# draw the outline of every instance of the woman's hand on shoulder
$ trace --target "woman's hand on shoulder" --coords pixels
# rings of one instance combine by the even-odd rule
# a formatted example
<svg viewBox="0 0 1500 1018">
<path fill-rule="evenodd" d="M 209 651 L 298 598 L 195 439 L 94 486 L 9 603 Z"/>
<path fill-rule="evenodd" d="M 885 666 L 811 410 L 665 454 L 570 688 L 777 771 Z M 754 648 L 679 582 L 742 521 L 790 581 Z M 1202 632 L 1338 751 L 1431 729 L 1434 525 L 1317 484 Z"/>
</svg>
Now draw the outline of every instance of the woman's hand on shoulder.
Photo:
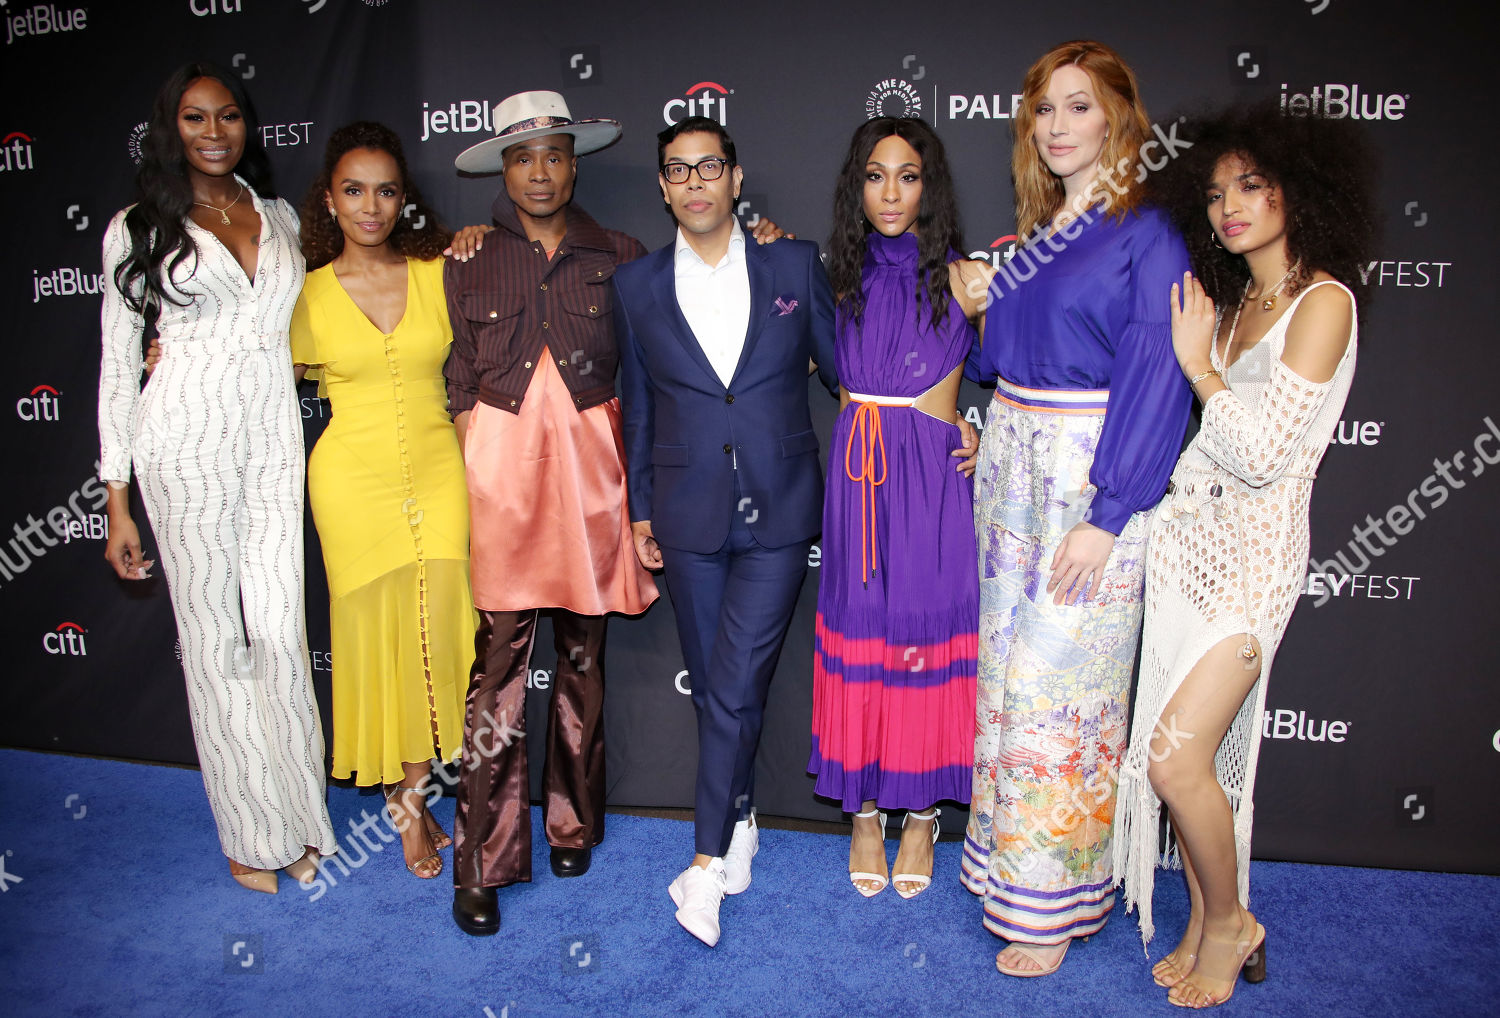
<svg viewBox="0 0 1500 1018">
<path fill-rule="evenodd" d="M 444 255 L 466 263 L 482 248 L 482 237 L 496 228 L 491 225 L 476 224 L 464 227 L 456 232 L 450 245 L 442 251 Z"/>
<path fill-rule="evenodd" d="M 795 234 L 786 232 L 773 221 L 761 215 L 750 233 L 751 238 L 759 245 L 765 245 L 773 243 L 779 239 L 797 239 Z"/>
<path fill-rule="evenodd" d="M 949 263 L 950 289 L 953 296 L 963 310 L 966 318 L 972 321 L 978 320 L 989 305 L 990 284 L 998 271 L 989 262 L 973 259 L 959 259 Z"/>
<path fill-rule="evenodd" d="M 1200 282 L 1189 272 L 1185 272 L 1181 283 L 1174 282 L 1170 289 L 1170 318 L 1173 349 L 1179 364 L 1185 375 L 1192 377 L 1211 369 L 1211 350 L 1216 322 L 1215 307 Z"/>
<path fill-rule="evenodd" d="M 1315 383 L 1323 383 L 1331 379 L 1348 345 L 1354 320 L 1354 304 L 1348 293 L 1340 286 L 1319 286 L 1304 295 L 1288 323 L 1286 340 L 1281 359 L 1286 366 L 1303 378 Z"/>
</svg>

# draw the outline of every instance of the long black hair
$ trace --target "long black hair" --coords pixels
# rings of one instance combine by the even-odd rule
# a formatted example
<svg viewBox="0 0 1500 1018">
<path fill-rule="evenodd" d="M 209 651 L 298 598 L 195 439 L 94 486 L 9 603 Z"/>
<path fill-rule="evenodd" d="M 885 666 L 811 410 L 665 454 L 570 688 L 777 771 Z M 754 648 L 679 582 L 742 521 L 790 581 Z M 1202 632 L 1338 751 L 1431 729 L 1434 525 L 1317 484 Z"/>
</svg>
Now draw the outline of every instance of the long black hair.
<svg viewBox="0 0 1500 1018">
<path fill-rule="evenodd" d="M 1251 276 L 1245 259 L 1220 248 L 1207 217 L 1207 188 L 1220 158 L 1237 154 L 1278 189 L 1285 219 L 1287 258 L 1302 267 L 1290 290 L 1294 293 L 1306 285 L 1315 269 L 1325 271 L 1353 292 L 1362 305 L 1369 291 L 1360 272 L 1375 255 L 1379 229 L 1373 192 L 1377 164 L 1365 135 L 1351 122 L 1284 115 L 1272 101 L 1187 118 L 1183 131 L 1193 144 L 1158 176 L 1156 200 L 1167 209 L 1187 245 L 1193 269 L 1209 296 L 1221 307 L 1239 300 Z"/>
<path fill-rule="evenodd" d="M 386 242 L 394 253 L 426 260 L 439 257 L 452 240 L 452 234 L 444 228 L 436 212 L 427 205 L 410 174 L 400 139 L 392 129 L 378 122 L 358 121 L 332 131 L 326 146 L 321 170 L 304 197 L 301 208 L 300 241 L 309 272 L 333 261 L 344 250 L 345 238 L 341 229 L 327 213 L 327 194 L 332 188 L 332 174 L 339 161 L 349 152 L 358 149 L 371 149 L 386 152 L 396 163 L 405 203 L 412 207 L 412 216 L 399 215 Z M 422 225 L 414 228 L 413 218 Z"/>
<path fill-rule="evenodd" d="M 164 302 L 184 306 L 191 301 L 172 297 L 163 282 L 163 265 L 169 277 L 183 262 L 196 257 L 197 248 L 184 224 L 193 205 L 193 193 L 187 175 L 187 161 L 177 122 L 181 95 L 199 78 L 213 78 L 227 89 L 243 115 L 246 131 L 243 153 L 234 169 L 261 199 L 276 198 L 268 159 L 260 138 L 258 117 L 239 77 L 219 65 L 200 60 L 183 65 L 170 76 L 157 93 L 141 150 L 142 160 L 136 176 L 136 203 L 124 218 L 130 241 L 128 253 L 114 269 L 114 283 L 129 307 L 145 316 L 149 333 Z"/>
<path fill-rule="evenodd" d="M 924 291 L 934 324 L 945 315 L 952 297 L 947 266 L 951 251 L 963 252 L 956 192 L 943 144 L 931 127 L 918 117 L 880 117 L 869 120 L 855 131 L 837 181 L 834 199 L 833 228 L 828 247 L 828 267 L 831 286 L 840 305 L 858 322 L 863 312 L 862 273 L 868 233 L 874 229 L 864 214 L 863 201 L 867 164 L 878 142 L 893 135 L 904 139 L 922 159 L 922 190 L 920 211 L 915 224 L 919 250 L 919 272 L 915 282 L 919 309 Z"/>
</svg>

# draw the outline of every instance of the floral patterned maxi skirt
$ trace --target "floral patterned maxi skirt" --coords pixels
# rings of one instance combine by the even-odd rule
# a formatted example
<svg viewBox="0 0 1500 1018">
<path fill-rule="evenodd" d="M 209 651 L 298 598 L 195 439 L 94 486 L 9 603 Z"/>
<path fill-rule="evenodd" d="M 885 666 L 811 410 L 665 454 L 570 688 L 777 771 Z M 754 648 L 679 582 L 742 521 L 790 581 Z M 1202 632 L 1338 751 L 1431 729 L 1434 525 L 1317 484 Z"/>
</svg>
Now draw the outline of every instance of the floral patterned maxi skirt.
<svg viewBox="0 0 1500 1018">
<path fill-rule="evenodd" d="M 1086 516 L 1094 490 L 1088 478 L 1104 418 L 1103 414 L 1063 414 L 1020 409 L 996 398 L 988 415 L 975 481 L 980 590 L 978 692 L 971 820 L 967 826 L 961 880 L 970 891 L 985 898 L 985 927 L 1010 941 L 1051 946 L 1101 930 L 1114 904 L 1112 830 L 1116 786 L 1127 733 L 1129 683 L 1141 628 L 1149 513 L 1134 514 L 1114 544 L 1098 594 L 1071 605 L 1055 605 L 1046 590 L 1052 556 L 1069 529 Z"/>
</svg>

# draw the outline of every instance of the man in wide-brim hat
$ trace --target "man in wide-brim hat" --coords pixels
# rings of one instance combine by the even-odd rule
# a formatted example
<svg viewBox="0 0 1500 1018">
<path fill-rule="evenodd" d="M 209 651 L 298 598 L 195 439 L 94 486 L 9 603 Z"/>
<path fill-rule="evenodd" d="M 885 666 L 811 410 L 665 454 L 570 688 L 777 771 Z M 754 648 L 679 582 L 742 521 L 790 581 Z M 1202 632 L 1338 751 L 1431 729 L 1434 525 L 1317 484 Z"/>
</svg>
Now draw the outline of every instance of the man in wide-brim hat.
<svg viewBox="0 0 1500 1018">
<path fill-rule="evenodd" d="M 495 226 L 471 261 L 448 261 L 444 279 L 454 339 L 445 370 L 449 403 L 464 454 L 471 510 L 471 577 L 480 621 L 470 685 L 455 827 L 455 921 L 470 935 L 494 934 L 501 922 L 495 888 L 531 878 L 529 783 L 525 739 L 525 695 L 538 609 L 552 609 L 557 659 L 546 739 L 544 814 L 553 872 L 562 878 L 583 875 L 604 832 L 603 645 L 607 613 L 640 614 L 659 594 L 634 552 L 627 513 L 610 281 L 618 264 L 646 254 L 638 240 L 600 226 L 572 200 L 578 156 L 604 148 L 621 135 L 613 120 L 574 120 L 560 94 L 533 90 L 506 98 L 495 109 L 496 136 L 465 150 L 454 162 L 463 172 L 503 172 L 504 187 L 491 207 Z"/>
</svg>

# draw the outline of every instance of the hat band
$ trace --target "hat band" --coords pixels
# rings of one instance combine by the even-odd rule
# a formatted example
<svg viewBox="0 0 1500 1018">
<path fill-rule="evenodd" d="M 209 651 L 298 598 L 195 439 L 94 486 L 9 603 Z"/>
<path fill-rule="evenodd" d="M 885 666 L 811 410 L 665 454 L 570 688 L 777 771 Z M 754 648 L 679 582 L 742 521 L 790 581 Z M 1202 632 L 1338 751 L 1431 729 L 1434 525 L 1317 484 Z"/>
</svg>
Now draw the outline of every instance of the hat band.
<svg viewBox="0 0 1500 1018">
<path fill-rule="evenodd" d="M 497 137 L 504 137 L 508 135 L 538 128 L 571 126 L 574 122 L 570 118 L 554 116 L 539 116 L 516 122 L 510 125 L 497 135 Z"/>
</svg>

